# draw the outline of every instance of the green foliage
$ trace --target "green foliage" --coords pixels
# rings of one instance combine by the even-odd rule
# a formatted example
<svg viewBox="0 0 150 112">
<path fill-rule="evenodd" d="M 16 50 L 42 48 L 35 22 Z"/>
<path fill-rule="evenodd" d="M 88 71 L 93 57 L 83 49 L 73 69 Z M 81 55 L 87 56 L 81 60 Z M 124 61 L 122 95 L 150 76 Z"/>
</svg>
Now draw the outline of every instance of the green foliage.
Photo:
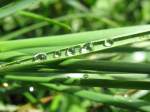
<svg viewBox="0 0 150 112">
<path fill-rule="evenodd" d="M 46 111 L 57 112 L 55 111 L 66 112 L 127 112 L 131 111 L 144 112 L 150 112 L 149 92 L 150 88 L 150 80 L 149 76 L 150 70 L 149 48 L 150 30 L 150 20 L 149 7 L 150 1 L 146 0 L 135 0 L 131 1 L 127 0 L 61 0 L 15 0 L 11 1 L 5 0 L 0 2 L 0 56 L 0 96 L 0 111 L 20 112 L 33 111 L 45 112 Z"/>
</svg>

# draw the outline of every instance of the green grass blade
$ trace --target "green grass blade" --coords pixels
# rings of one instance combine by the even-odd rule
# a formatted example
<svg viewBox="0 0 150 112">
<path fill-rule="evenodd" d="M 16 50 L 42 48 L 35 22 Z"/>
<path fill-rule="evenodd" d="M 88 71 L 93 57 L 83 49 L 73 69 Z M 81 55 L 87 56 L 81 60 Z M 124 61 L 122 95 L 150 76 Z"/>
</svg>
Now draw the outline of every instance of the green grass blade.
<svg viewBox="0 0 150 112">
<path fill-rule="evenodd" d="M 150 83 L 150 79 L 140 80 L 122 80 L 112 79 L 111 77 L 96 75 L 98 74 L 81 74 L 77 73 L 79 74 L 71 74 L 61 75 L 59 74 L 55 76 L 48 77 L 28 76 L 20 76 L 10 75 L 6 75 L 5 78 L 9 80 L 20 81 L 36 83 L 52 83 L 68 85 L 72 86 L 76 86 L 93 87 L 99 87 L 116 88 L 133 89 L 139 89 L 150 90 L 150 86 L 149 88 Z"/>
<path fill-rule="evenodd" d="M 60 67 L 67 69 L 68 69 L 89 70 L 104 71 L 119 72 L 135 73 L 150 73 L 150 64 L 142 63 L 132 63 L 122 62 L 106 61 L 97 61 L 93 60 L 77 59 L 69 59 L 71 60 L 67 60 L 61 63 L 60 62 Z"/>
<path fill-rule="evenodd" d="M 17 61 L 17 62 L 13 62 L 5 66 L 5 65 L 0 68 L 0 70 L 1 72 L 16 71 L 24 69 L 27 69 L 31 67 L 36 68 L 36 65 L 44 64 L 48 64 L 49 62 L 49 67 L 56 69 L 60 68 L 66 70 L 66 71 L 69 70 L 69 71 L 71 70 L 75 71 L 76 70 L 90 70 L 101 71 L 118 72 L 135 73 L 150 73 L 150 64 L 142 63 L 129 63 L 121 62 L 99 61 L 90 60 L 80 59 L 70 59 L 63 62 L 55 64 L 54 63 L 54 61 L 48 62 L 41 62 L 28 63 L 24 63 Z M 23 64 L 17 64 L 19 62 Z M 55 65 L 54 67 L 53 64 Z"/>
<path fill-rule="evenodd" d="M 71 28 L 67 25 L 63 23 L 56 21 L 58 20 L 51 19 L 47 17 L 45 17 L 41 15 L 30 12 L 24 11 L 20 11 L 19 14 L 21 14 L 21 15 L 33 18 L 37 20 L 45 21 L 49 23 L 50 24 L 52 24 L 60 26 L 69 30 L 71 30 Z"/>
<path fill-rule="evenodd" d="M 15 70 L 18 69 L 29 67 L 27 66 L 33 67 L 36 65 L 40 64 L 49 63 L 53 61 L 64 59 L 67 59 L 73 57 L 91 53 L 106 49 L 131 43 L 150 39 L 150 36 L 148 35 L 150 32 L 149 27 L 150 29 L 150 26 L 149 25 L 146 25 L 142 26 L 136 26 L 132 27 L 118 28 L 105 30 L 88 32 L 74 34 L 58 36 L 43 38 L 21 40 L 11 41 L 6 41 L 0 42 L 0 50 L 2 51 L 6 51 L 24 48 L 34 47 L 43 46 L 52 46 L 50 47 L 57 46 L 61 46 L 65 45 L 69 47 L 57 50 L 56 52 L 55 48 L 53 52 L 50 52 L 52 51 L 46 53 L 47 57 L 47 59 L 42 61 L 37 62 L 33 62 L 33 58 L 31 55 L 31 57 L 27 59 L 17 60 L 17 63 L 15 62 L 10 64 L 8 63 L 9 66 L 4 66 L 0 68 L 0 71 L 5 71 L 15 69 Z M 66 53 L 68 49 L 75 49 L 74 54 L 72 55 L 66 55 Z M 61 55 L 62 56 L 56 57 L 55 58 L 55 53 L 60 51 Z M 80 51 L 86 48 L 87 51 L 88 48 L 88 51 L 84 52 Z M 17 65 L 18 62 L 23 63 L 21 64 Z M 110 46 L 106 46 L 106 44 L 108 45 Z"/>
<path fill-rule="evenodd" d="M 130 42 L 128 42 L 124 41 L 124 44 L 131 43 L 138 41 L 142 41 L 145 37 L 136 38 L 136 37 L 141 35 L 142 36 L 146 35 L 146 34 L 150 33 L 150 25 L 144 25 L 142 26 L 136 26 L 128 27 L 118 28 L 108 29 L 96 31 L 83 32 L 79 33 L 71 34 L 56 36 L 52 36 L 43 38 L 29 39 L 16 40 L 10 41 L 6 41 L 0 42 L 0 51 L 6 51 L 18 49 L 27 48 L 35 47 L 50 46 L 57 46 L 72 45 L 77 45 L 82 43 L 82 44 L 93 41 L 95 42 L 99 41 L 103 41 L 107 39 L 118 39 L 119 45 L 123 45 L 123 43 L 120 43 L 121 38 L 123 42 L 123 40 L 131 39 Z M 114 42 L 115 43 L 114 45 L 118 44 Z M 148 38 L 148 37 L 146 38 L 147 40 Z"/>
<path fill-rule="evenodd" d="M 31 31 L 39 28 L 44 26 L 49 25 L 47 23 L 43 22 L 40 23 L 31 25 L 18 30 L 11 33 L 7 34 L 3 36 L 2 35 L 0 39 L 1 41 L 13 39 L 17 37 L 18 36 Z"/>
<path fill-rule="evenodd" d="M 74 87 L 70 88 L 68 86 L 59 85 L 61 86 L 60 87 L 56 85 L 52 84 L 51 84 L 44 83 L 40 84 L 50 89 L 55 89 L 53 90 L 61 91 L 73 94 L 74 95 L 79 97 L 88 99 L 94 101 L 108 105 L 111 105 L 123 108 L 134 109 L 140 110 L 145 112 L 149 112 L 149 109 L 148 108 L 150 104 L 148 103 L 150 102 L 145 102 L 147 101 L 133 99 L 133 100 L 130 98 L 125 98 L 121 96 L 116 96 L 108 95 L 101 93 L 92 92 L 87 90 L 81 90 L 72 88 Z M 68 89 L 69 89 L 71 90 L 69 91 Z M 67 86 L 68 88 L 67 90 Z"/>
</svg>

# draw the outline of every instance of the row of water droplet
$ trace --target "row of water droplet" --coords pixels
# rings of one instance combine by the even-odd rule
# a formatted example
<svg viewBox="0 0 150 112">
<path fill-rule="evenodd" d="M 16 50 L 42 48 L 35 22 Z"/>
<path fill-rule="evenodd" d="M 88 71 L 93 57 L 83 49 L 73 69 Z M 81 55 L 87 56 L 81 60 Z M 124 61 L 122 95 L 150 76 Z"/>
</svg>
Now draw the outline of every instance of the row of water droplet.
<svg viewBox="0 0 150 112">
<path fill-rule="evenodd" d="M 79 53 L 84 53 L 82 54 L 87 53 L 94 50 L 94 46 L 93 42 L 88 42 L 90 43 L 85 43 L 84 45 L 80 46 L 76 46 L 61 50 L 53 52 L 53 58 L 58 58 L 62 56 L 62 51 L 65 50 L 65 56 L 74 56 L 76 53 L 76 49 L 79 48 L 80 48 L 79 51 Z M 38 53 L 33 56 L 33 61 L 43 61 L 47 59 L 47 55 L 50 53 Z M 103 46 L 107 47 L 111 47 L 113 45 L 113 41 L 110 39 L 106 39 L 108 40 L 104 40 L 103 45 Z"/>
<path fill-rule="evenodd" d="M 65 51 L 65 56 L 73 56 L 75 55 L 78 48 L 79 48 L 79 49 L 78 53 L 82 53 L 82 54 L 90 52 L 94 50 L 94 42 L 89 42 L 82 45 L 79 45 L 72 47 L 64 49 L 58 51 L 52 52 L 52 57 L 54 58 L 58 58 L 62 56 L 62 51 Z M 31 60 L 35 62 L 47 60 L 49 53 L 39 53 L 35 54 L 31 59 L 33 59 Z M 111 39 L 106 39 L 108 40 L 104 40 L 102 45 L 105 47 L 111 47 L 113 44 L 113 40 Z M 25 61 L 23 60 L 18 60 L 11 63 L 5 64 L 0 64 L 0 68 L 4 66 L 13 64 L 16 63 L 14 64 L 18 64 Z"/>
<path fill-rule="evenodd" d="M 77 48 L 80 46 L 76 46 L 69 48 L 57 51 L 53 52 L 52 57 L 54 58 L 58 58 L 62 56 L 62 51 L 65 50 L 65 56 L 74 56 L 76 53 L 76 48 Z M 79 52 L 82 53 L 86 53 L 90 51 L 92 51 L 93 47 L 93 44 L 91 43 L 86 43 L 88 44 L 84 44 L 82 47 L 81 45 L 80 50 Z M 35 55 L 34 54 L 33 61 L 47 60 L 45 59 L 47 59 L 47 55 L 49 54 L 45 53 L 39 53 Z"/>
</svg>

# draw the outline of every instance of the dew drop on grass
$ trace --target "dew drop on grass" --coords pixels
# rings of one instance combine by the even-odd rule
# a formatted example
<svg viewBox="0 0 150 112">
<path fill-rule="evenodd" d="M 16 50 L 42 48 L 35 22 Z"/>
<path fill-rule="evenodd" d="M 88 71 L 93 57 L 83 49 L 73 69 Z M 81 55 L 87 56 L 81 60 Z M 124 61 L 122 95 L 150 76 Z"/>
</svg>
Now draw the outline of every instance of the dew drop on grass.
<svg viewBox="0 0 150 112">
<path fill-rule="evenodd" d="M 35 56 L 34 54 L 33 61 L 40 61 L 48 59 L 47 58 L 47 54 L 45 53 L 37 53 Z"/>
<path fill-rule="evenodd" d="M 82 46 L 80 52 L 82 53 L 86 53 L 90 51 L 92 51 L 94 46 L 93 47 L 93 43 L 89 42 L 91 43 L 86 43 L 86 44 Z"/>
<path fill-rule="evenodd" d="M 61 56 L 61 51 L 55 51 L 53 55 L 54 58 L 57 58 Z"/>
<path fill-rule="evenodd" d="M 84 74 L 83 77 L 85 79 L 89 78 L 88 77 L 88 74 Z"/>
<path fill-rule="evenodd" d="M 65 53 L 66 56 L 71 56 L 75 54 L 75 48 L 68 48 Z"/>
<path fill-rule="evenodd" d="M 103 45 L 106 47 L 111 47 L 113 45 L 114 41 L 111 39 L 107 39 L 106 41 L 105 39 Z"/>
</svg>

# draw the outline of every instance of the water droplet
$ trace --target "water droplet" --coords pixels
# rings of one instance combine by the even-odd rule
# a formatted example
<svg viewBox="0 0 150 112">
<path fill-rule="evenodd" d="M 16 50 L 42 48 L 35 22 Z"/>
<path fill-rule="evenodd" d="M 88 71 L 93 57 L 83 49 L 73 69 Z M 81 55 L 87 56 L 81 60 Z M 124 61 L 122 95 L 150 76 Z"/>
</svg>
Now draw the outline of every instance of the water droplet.
<svg viewBox="0 0 150 112">
<path fill-rule="evenodd" d="M 69 48 L 67 49 L 65 54 L 68 56 L 71 56 L 75 54 L 75 48 L 73 47 L 74 48 Z"/>
<path fill-rule="evenodd" d="M 83 77 L 85 79 L 89 78 L 88 77 L 88 74 L 84 74 Z"/>
<path fill-rule="evenodd" d="M 86 53 L 93 50 L 93 43 L 89 42 L 91 43 L 86 43 L 86 44 L 82 46 L 80 52 L 82 53 Z"/>
<path fill-rule="evenodd" d="M 35 88 L 32 86 L 30 86 L 29 89 L 30 92 L 34 92 Z"/>
<path fill-rule="evenodd" d="M 5 88 L 9 86 L 10 85 L 6 82 L 5 82 L 2 84 Z"/>
<path fill-rule="evenodd" d="M 114 43 L 112 39 L 108 39 L 104 41 L 103 45 L 106 47 L 111 47 L 113 44 Z"/>
<path fill-rule="evenodd" d="M 61 56 L 61 51 L 55 51 L 53 55 L 54 58 L 57 58 Z"/>
<path fill-rule="evenodd" d="M 39 53 L 35 55 L 34 54 L 33 61 L 40 61 L 48 59 L 47 58 L 47 54 L 45 53 Z"/>
</svg>

